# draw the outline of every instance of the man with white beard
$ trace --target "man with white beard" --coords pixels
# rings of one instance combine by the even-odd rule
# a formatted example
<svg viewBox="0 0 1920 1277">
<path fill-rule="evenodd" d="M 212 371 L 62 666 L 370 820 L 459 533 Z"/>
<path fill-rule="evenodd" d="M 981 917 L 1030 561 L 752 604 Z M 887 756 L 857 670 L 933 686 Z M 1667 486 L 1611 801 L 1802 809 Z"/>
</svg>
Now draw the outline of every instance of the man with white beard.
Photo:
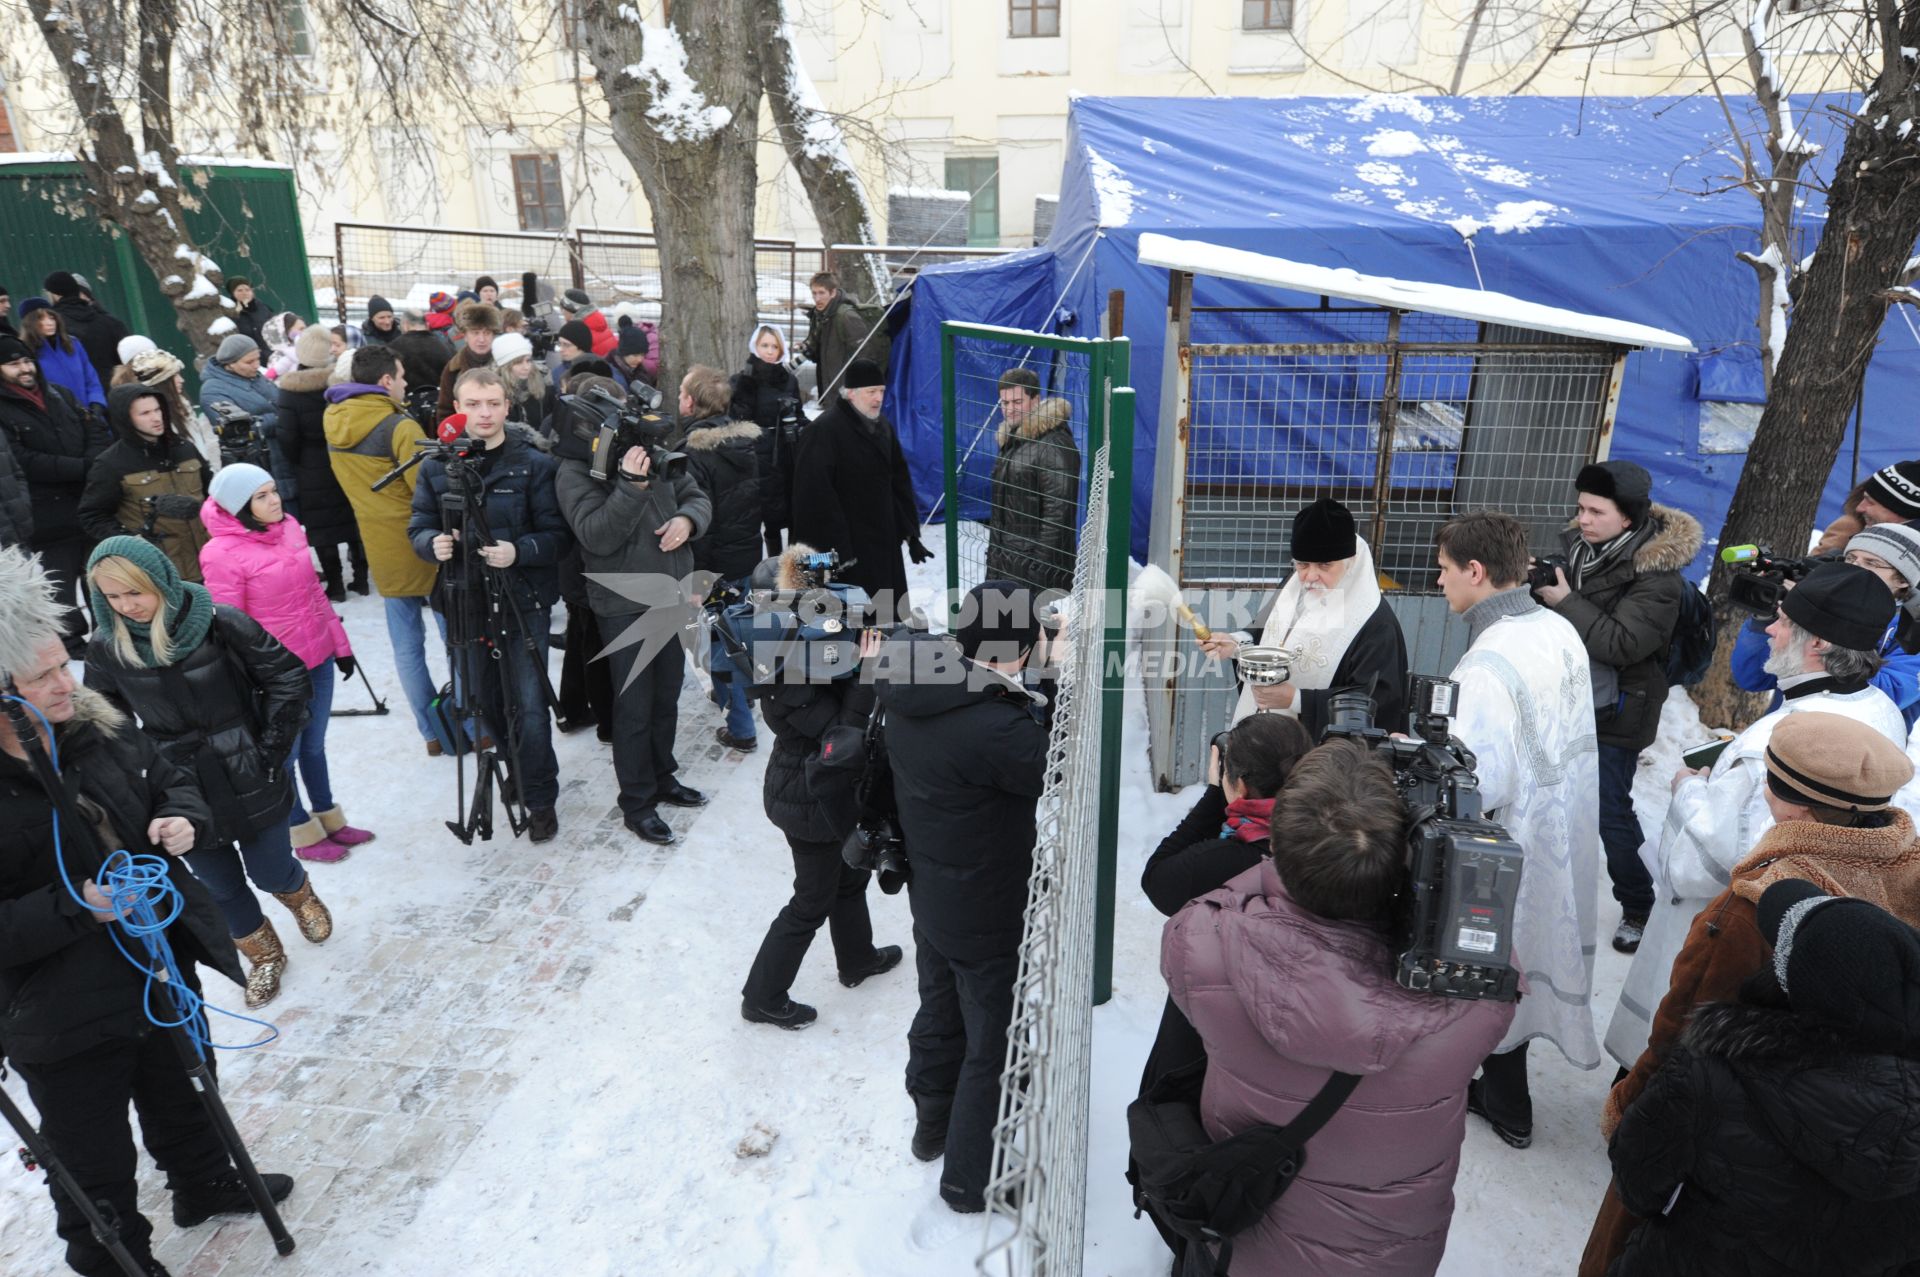
<svg viewBox="0 0 1920 1277">
<path fill-rule="evenodd" d="M 1296 715 L 1316 741 L 1327 724 L 1331 696 L 1346 689 L 1369 693 L 1375 703 L 1374 723 L 1388 731 L 1408 729 L 1407 691 L 1408 659 L 1402 630 L 1381 592 L 1369 547 L 1359 538 L 1352 514 L 1341 502 L 1322 497 L 1295 515 L 1289 548 L 1294 570 L 1261 625 L 1259 646 L 1285 648 L 1291 655 L 1288 680 L 1274 685 L 1243 685 L 1233 719 L 1234 723 L 1262 710 Z M 1248 631 L 1215 635 L 1199 644 L 1209 656 L 1228 660 L 1255 641 Z"/>
<path fill-rule="evenodd" d="M 1631 1068 L 1648 1043 L 1654 1013 L 1668 990 L 1672 965 L 1699 910 L 1728 887 L 1732 869 L 1774 823 L 1766 801 L 1766 750 L 1774 729 L 1786 715 L 1811 710 L 1842 715 L 1869 724 L 1903 747 L 1908 739 L 1904 719 L 1892 700 L 1868 682 L 1879 666 L 1878 645 L 1894 613 L 1894 598 L 1882 579 L 1866 568 L 1842 563 L 1821 564 L 1786 594 L 1767 632 L 1771 650 L 1764 669 L 1777 678 L 1783 703 L 1737 735 L 1709 768 L 1680 770 L 1673 778 L 1673 793 L 1653 870 L 1656 896 L 1644 937 L 1624 985 L 1604 1042 L 1610 1055 L 1624 1068 Z"/>
</svg>

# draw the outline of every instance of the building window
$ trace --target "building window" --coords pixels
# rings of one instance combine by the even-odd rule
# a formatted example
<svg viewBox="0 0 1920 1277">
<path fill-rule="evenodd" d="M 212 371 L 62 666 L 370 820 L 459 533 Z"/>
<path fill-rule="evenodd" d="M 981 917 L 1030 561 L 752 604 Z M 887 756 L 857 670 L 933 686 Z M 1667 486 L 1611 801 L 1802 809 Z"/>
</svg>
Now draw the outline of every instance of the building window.
<svg viewBox="0 0 1920 1277">
<path fill-rule="evenodd" d="M 567 216 L 557 157 L 551 154 L 521 154 L 510 157 L 521 230 L 558 230 L 566 228 Z"/>
<path fill-rule="evenodd" d="M 1246 31 L 1290 31 L 1293 23 L 1294 0 L 1242 0 L 1242 29 Z"/>
<path fill-rule="evenodd" d="M 311 20 L 305 0 L 282 0 L 278 6 L 278 17 L 287 50 L 292 56 L 301 59 L 311 59 L 315 53 Z"/>
<path fill-rule="evenodd" d="M 998 186 L 999 164 L 996 156 L 978 157 L 948 157 L 945 162 L 945 189 L 970 193 L 971 197 L 967 213 L 967 242 L 969 246 L 998 246 L 1000 237 L 998 202 Z"/>
<path fill-rule="evenodd" d="M 1014 38 L 1047 37 L 1058 37 L 1060 33 L 1060 18 L 1061 0 L 1009 0 L 1010 36 Z"/>
</svg>

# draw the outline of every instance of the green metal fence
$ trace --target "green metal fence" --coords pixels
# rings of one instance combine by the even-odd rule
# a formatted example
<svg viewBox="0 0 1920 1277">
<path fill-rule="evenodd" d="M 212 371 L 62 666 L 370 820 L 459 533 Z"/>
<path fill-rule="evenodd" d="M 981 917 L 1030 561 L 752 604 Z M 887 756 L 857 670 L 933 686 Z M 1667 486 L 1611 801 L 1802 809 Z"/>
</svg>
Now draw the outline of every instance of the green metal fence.
<svg viewBox="0 0 1920 1277">
<path fill-rule="evenodd" d="M 40 281 L 51 271 L 64 268 L 87 276 L 99 304 L 182 359 L 188 369 L 190 395 L 194 390 L 194 352 L 176 325 L 174 308 L 127 238 L 100 223 L 87 204 L 81 166 L 69 160 L 0 165 L 0 241 L 8 244 L 4 280 L 15 305 L 40 292 Z M 225 274 L 247 276 L 268 305 L 315 318 L 315 301 L 292 169 L 253 163 L 182 164 L 183 184 L 198 207 L 186 209 L 187 232 Z"/>
</svg>

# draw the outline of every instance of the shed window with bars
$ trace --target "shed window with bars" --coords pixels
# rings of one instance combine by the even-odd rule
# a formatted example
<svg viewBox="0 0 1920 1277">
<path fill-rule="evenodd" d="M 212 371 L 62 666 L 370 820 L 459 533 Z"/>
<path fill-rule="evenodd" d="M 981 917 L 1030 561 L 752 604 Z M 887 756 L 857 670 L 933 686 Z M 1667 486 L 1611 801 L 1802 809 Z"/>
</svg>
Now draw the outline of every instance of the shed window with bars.
<svg viewBox="0 0 1920 1277">
<path fill-rule="evenodd" d="M 1294 0 L 1242 0 L 1242 29 L 1246 31 L 1290 31 L 1293 25 L 1294 13 Z"/>
<path fill-rule="evenodd" d="M 1060 33 L 1061 0 L 1009 0 L 1010 36 L 1014 38 L 1058 37 Z"/>
<path fill-rule="evenodd" d="M 550 154 L 518 154 L 511 158 L 520 229 L 528 231 L 564 229 L 568 221 L 557 156 Z"/>
</svg>

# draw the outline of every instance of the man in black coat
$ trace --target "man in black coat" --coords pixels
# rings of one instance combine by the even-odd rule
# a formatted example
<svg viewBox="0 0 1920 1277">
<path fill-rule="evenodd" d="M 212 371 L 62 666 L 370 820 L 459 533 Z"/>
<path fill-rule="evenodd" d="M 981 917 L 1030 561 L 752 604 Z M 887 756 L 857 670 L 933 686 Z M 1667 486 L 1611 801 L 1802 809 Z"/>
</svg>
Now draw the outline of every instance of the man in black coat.
<svg viewBox="0 0 1920 1277">
<path fill-rule="evenodd" d="M 802 432 L 795 462 L 792 498 L 792 540 L 840 553 L 843 564 L 838 580 L 864 588 L 877 604 L 883 622 L 907 613 L 907 580 L 900 549 L 904 541 L 916 565 L 932 557 L 919 538 L 919 520 L 906 461 L 891 423 L 882 414 L 885 372 L 874 362 L 857 358 L 849 364 L 836 402 Z"/>
<path fill-rule="evenodd" d="M 1006 1045 L 1036 830 L 1036 807 L 1044 787 L 1048 732 L 1045 696 L 1028 692 L 1021 675 L 1042 636 L 1029 591 L 1010 582 L 989 581 L 970 592 L 956 634 L 916 636 L 890 644 L 878 687 L 901 829 L 911 867 L 909 884 L 921 1005 L 910 1028 L 906 1086 L 916 1105 L 915 1155 L 927 1161 L 946 1153 L 939 1193 L 953 1209 L 966 1214 L 983 1210 Z"/>
<path fill-rule="evenodd" d="M 210 815 L 193 782 L 102 696 L 75 685 L 45 590 L 25 556 L 0 553 L 0 590 L 9 600 L 7 649 L 30 656 L 7 660 L 0 679 L 49 720 L 64 778 L 84 820 L 62 823 L 56 851 L 52 808 L 9 721 L 0 717 L 0 821 L 10 833 L 0 845 L 0 1025 L 5 1052 L 26 1083 L 47 1140 L 84 1189 L 118 1218 L 120 1236 L 135 1259 L 164 1277 L 150 1250 L 151 1226 L 138 1210 L 136 1152 L 127 1115 L 130 1102 L 140 1117 L 144 1145 L 167 1175 L 176 1224 L 191 1227 L 212 1215 L 250 1210 L 248 1197 L 173 1045 L 148 1019 L 146 977 L 115 947 L 115 909 L 97 882 L 106 851 L 123 847 L 134 855 L 158 855 L 185 904 L 165 933 L 187 982 L 197 990 L 196 964 L 211 966 L 239 984 L 239 961 L 210 895 L 178 861 L 209 828 Z M 102 1277 L 121 1271 L 72 1202 L 54 1190 L 57 1227 L 75 1272 Z M 277 1201 L 293 1186 L 285 1176 L 266 1177 Z M 38 596 L 23 615 L 13 605 L 22 593 Z M 121 937 L 129 952 L 142 953 L 139 942 Z"/>
<path fill-rule="evenodd" d="M 43 287 L 55 300 L 53 308 L 65 322 L 69 335 L 85 349 L 103 387 L 111 384 L 113 371 L 120 363 L 118 348 L 120 341 L 133 334 L 127 325 L 96 302 L 86 277 L 66 271 L 53 271 L 43 282 Z"/>
</svg>

